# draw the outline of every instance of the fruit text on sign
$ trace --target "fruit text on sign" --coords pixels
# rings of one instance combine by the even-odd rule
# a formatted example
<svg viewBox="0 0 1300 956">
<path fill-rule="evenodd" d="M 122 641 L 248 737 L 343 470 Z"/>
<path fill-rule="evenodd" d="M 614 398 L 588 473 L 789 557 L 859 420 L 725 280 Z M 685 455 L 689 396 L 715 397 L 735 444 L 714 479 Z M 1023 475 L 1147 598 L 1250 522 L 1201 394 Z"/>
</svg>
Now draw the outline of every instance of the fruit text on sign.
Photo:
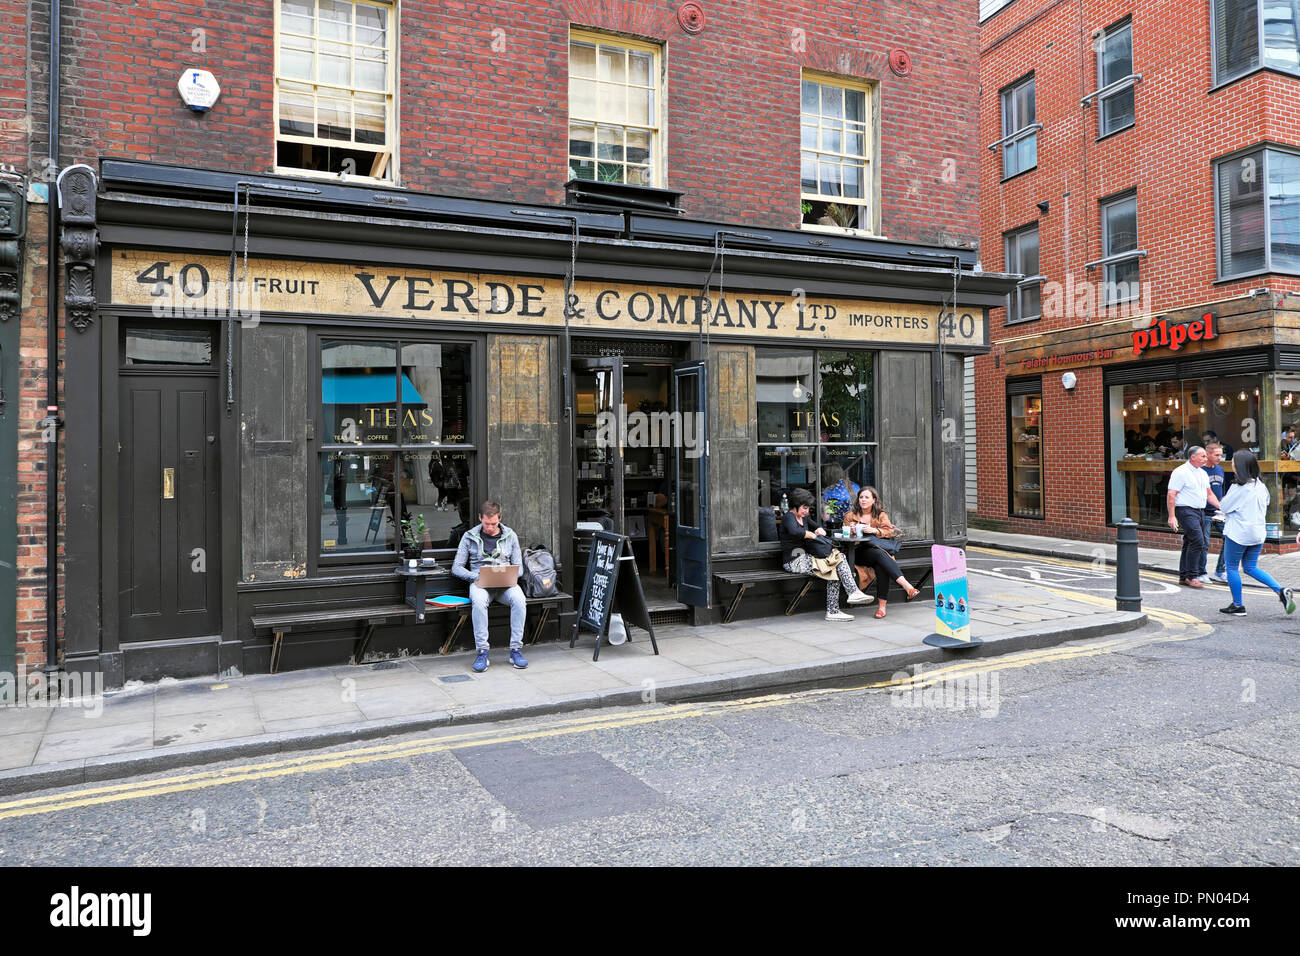
<svg viewBox="0 0 1300 956">
<path fill-rule="evenodd" d="M 1206 313 L 1202 319 L 1185 324 L 1171 324 L 1165 319 L 1153 320 L 1149 328 L 1132 333 L 1134 355 L 1141 355 L 1151 348 L 1160 347 L 1167 347 L 1172 351 L 1178 351 L 1185 341 L 1209 341 L 1216 338 L 1213 313 Z"/>
</svg>

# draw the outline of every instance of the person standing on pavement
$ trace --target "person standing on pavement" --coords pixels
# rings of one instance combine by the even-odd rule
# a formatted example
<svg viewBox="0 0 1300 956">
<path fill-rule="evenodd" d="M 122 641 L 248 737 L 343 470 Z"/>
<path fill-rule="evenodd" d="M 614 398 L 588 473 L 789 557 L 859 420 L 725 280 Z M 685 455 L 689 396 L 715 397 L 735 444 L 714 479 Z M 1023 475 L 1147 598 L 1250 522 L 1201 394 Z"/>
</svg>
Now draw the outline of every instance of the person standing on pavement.
<svg viewBox="0 0 1300 956">
<path fill-rule="evenodd" d="M 496 501 L 486 500 L 480 508 L 480 523 L 466 532 L 459 545 L 452 569 L 454 576 L 469 582 L 469 595 L 472 605 L 472 621 L 477 654 L 473 666 L 474 672 L 482 672 L 487 669 L 489 646 L 488 608 L 493 599 L 510 607 L 510 661 L 515 668 L 524 669 L 529 665 L 522 653 L 523 633 L 526 614 L 526 597 L 518 584 L 508 588 L 480 588 L 477 583 L 480 568 L 494 564 L 522 566 L 522 555 L 517 535 L 501 522 L 501 507 Z"/>
<path fill-rule="evenodd" d="M 1207 504 L 1202 513 L 1202 529 L 1205 542 L 1205 549 L 1200 560 L 1198 580 L 1203 584 L 1215 581 L 1222 583 L 1227 583 L 1225 560 L 1222 546 L 1219 555 L 1214 575 L 1207 575 L 1208 561 L 1211 541 L 1212 519 L 1217 509 Z M 1219 463 L 1224 455 L 1223 445 L 1216 441 L 1210 441 L 1205 446 L 1207 460 L 1203 468 L 1209 479 L 1210 490 L 1217 499 L 1221 500 L 1224 494 L 1225 472 Z"/>
<path fill-rule="evenodd" d="M 1170 477 L 1167 495 L 1168 525 L 1175 531 L 1182 530 L 1183 537 L 1179 569 L 1179 584 L 1198 589 L 1205 587 L 1198 578 L 1202 555 L 1206 545 L 1201 520 L 1207 501 L 1218 509 L 1221 502 L 1210 490 L 1208 477 L 1202 467 L 1207 460 L 1205 450 L 1200 446 L 1192 446 L 1188 451 L 1188 460 L 1173 471 Z"/>
<path fill-rule="evenodd" d="M 1247 450 L 1239 450 L 1233 456 L 1234 480 L 1220 507 L 1226 518 L 1224 534 L 1228 581 L 1233 602 L 1220 613 L 1236 616 L 1246 616 L 1239 567 L 1277 594 L 1286 612 L 1294 613 L 1295 605 L 1292 588 L 1279 585 L 1267 572 L 1258 568 L 1257 562 L 1266 534 L 1266 517 L 1270 496 L 1267 488 L 1259 478 L 1260 472 L 1255 456 Z"/>
</svg>

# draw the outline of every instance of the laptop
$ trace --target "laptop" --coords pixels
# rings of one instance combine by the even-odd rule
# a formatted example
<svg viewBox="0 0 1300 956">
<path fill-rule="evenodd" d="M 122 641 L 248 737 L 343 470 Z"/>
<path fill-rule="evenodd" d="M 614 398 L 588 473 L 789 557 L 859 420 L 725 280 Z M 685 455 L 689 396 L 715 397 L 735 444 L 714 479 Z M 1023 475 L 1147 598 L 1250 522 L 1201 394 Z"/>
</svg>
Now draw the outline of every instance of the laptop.
<svg viewBox="0 0 1300 956">
<path fill-rule="evenodd" d="M 479 568 L 477 585 L 481 588 L 508 588 L 517 584 L 520 567 L 516 565 L 507 565 L 505 566 L 483 566 Z"/>
</svg>

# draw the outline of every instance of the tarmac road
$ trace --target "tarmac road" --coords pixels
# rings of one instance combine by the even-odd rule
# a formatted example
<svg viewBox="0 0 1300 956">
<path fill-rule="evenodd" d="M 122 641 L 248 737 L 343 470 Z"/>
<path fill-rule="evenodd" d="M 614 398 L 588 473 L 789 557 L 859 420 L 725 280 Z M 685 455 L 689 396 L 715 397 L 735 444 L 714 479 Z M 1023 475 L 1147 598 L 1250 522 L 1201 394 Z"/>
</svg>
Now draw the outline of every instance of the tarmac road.
<svg viewBox="0 0 1300 956">
<path fill-rule="evenodd" d="M 739 700 L 607 710 L 423 734 L 280 759 L 251 761 L 0 800 L 0 864 L 601 864 L 1300 864 L 1300 716 L 1300 614 L 1288 619 L 1262 590 L 1247 593 L 1248 618 L 1219 616 L 1227 588 L 1180 589 L 1163 575 L 1143 573 L 1144 599 L 1154 622 L 1139 632 L 935 668 L 874 683 Z M 970 549 L 971 573 L 1041 579 L 1045 603 L 1066 592 L 1113 602 L 1113 571 L 1107 585 L 1085 564 Z"/>
</svg>

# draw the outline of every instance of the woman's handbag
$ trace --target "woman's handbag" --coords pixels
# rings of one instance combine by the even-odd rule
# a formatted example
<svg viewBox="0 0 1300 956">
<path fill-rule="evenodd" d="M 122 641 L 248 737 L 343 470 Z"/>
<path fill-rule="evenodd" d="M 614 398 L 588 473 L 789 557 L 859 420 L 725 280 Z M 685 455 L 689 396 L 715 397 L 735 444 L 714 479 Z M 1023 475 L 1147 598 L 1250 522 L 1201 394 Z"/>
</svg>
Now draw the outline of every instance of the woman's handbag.
<svg viewBox="0 0 1300 956">
<path fill-rule="evenodd" d="M 812 557 L 813 573 L 816 577 L 829 581 L 838 580 L 838 566 L 844 559 L 843 553 L 833 549 L 831 555 L 825 558 L 819 557 Z"/>
<path fill-rule="evenodd" d="M 899 552 L 902 542 L 900 537 L 885 537 L 867 536 L 862 540 L 869 546 L 876 547 L 885 552 L 891 555 L 895 555 Z"/>
<path fill-rule="evenodd" d="M 864 591 L 874 582 L 876 573 L 874 568 L 861 566 L 859 564 L 856 569 L 859 588 Z"/>
<path fill-rule="evenodd" d="M 813 558 L 829 558 L 834 550 L 833 546 L 828 538 L 824 536 L 815 536 L 814 538 L 805 541 L 804 547 L 809 556 Z"/>
</svg>

